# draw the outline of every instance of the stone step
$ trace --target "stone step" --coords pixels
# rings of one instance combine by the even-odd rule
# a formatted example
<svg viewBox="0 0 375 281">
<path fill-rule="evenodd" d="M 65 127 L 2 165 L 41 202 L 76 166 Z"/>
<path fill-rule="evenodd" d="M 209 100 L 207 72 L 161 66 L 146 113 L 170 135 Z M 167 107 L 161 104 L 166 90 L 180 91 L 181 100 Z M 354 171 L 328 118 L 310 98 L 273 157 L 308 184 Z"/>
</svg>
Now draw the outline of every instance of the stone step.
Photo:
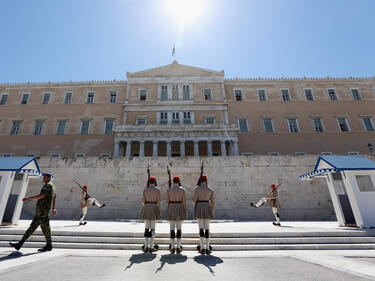
<svg viewBox="0 0 375 281">
<path fill-rule="evenodd" d="M 289 238 L 298 237 L 369 237 L 375 237 L 375 232 L 370 232 L 362 230 L 353 231 L 341 230 L 343 231 L 300 232 L 293 232 L 289 231 L 283 232 L 278 231 L 272 232 L 240 232 L 242 233 L 226 232 L 222 233 L 218 232 L 213 232 L 210 234 L 212 238 L 272 238 L 291 237 Z M 126 232 L 84 231 L 52 230 L 52 234 L 54 237 L 59 236 L 74 236 L 97 237 L 136 237 L 140 238 L 143 237 L 143 232 Z M 23 235 L 26 229 L 19 229 L 5 228 L 0 230 L 0 235 Z M 196 238 L 199 232 L 183 232 L 183 236 L 186 238 Z M 169 238 L 169 232 L 156 232 L 156 238 Z M 43 235 L 40 229 L 34 232 L 34 235 Z"/>
<path fill-rule="evenodd" d="M 270 244 L 266 245 L 265 244 L 249 245 L 217 245 L 213 243 L 212 246 L 214 251 L 234 251 L 257 250 L 368 250 L 375 249 L 375 244 L 305 244 L 278 244 L 274 245 Z M 110 250 L 108 249 L 117 250 L 141 250 L 142 244 L 127 244 L 83 243 L 72 243 L 54 242 L 53 245 L 55 248 L 76 249 L 103 249 Z M 25 248 L 40 248 L 44 246 L 46 242 L 26 242 L 24 245 Z M 183 245 L 185 251 L 196 251 L 196 245 Z M 168 244 L 160 244 L 160 250 L 168 250 Z M 9 247 L 8 242 L 0 241 L 0 247 Z"/>
<path fill-rule="evenodd" d="M 270 238 L 217 238 L 213 237 L 210 241 L 214 244 L 223 245 L 236 245 L 275 244 L 350 244 L 371 243 L 375 243 L 375 237 L 296 237 L 290 238 L 291 237 Z M 85 243 L 108 244 L 140 244 L 144 243 L 143 237 L 102 237 L 94 236 L 96 237 L 82 236 L 53 236 L 53 242 L 72 243 Z M 21 239 L 22 235 L 6 235 L 0 234 L 0 241 L 17 241 Z M 184 244 L 192 244 L 197 245 L 199 241 L 198 237 L 190 238 L 183 237 L 182 242 Z M 45 240 L 44 235 L 32 235 L 28 241 L 33 242 L 44 242 Z M 170 239 L 157 237 L 154 241 L 159 244 L 169 244 Z"/>
</svg>

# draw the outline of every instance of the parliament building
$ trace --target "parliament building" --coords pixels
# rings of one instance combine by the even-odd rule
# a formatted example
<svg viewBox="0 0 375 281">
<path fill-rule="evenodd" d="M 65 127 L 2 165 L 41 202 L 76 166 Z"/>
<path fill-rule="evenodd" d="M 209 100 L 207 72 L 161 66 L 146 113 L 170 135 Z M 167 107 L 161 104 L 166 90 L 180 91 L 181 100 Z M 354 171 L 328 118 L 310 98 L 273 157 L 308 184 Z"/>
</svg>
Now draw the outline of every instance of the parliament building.
<svg viewBox="0 0 375 281">
<path fill-rule="evenodd" d="M 184 65 L 175 61 L 168 65 L 126 74 L 126 80 L 73 82 L 13 83 L 0 84 L 0 156 L 37 156 L 83 158 L 87 156 L 106 157 L 159 157 L 258 155 L 273 155 L 338 154 L 351 155 L 372 153 L 375 137 L 373 118 L 375 114 L 375 77 L 361 78 L 276 78 L 226 79 L 223 71 L 210 70 Z"/>
</svg>

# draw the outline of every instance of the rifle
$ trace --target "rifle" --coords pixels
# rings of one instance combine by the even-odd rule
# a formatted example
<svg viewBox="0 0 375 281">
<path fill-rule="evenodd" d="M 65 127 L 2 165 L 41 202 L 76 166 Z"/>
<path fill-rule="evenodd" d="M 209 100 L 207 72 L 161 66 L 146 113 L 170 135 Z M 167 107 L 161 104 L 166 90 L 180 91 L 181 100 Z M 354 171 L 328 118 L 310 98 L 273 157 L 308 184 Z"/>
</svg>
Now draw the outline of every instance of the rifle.
<svg viewBox="0 0 375 281">
<path fill-rule="evenodd" d="M 200 176 L 198 182 L 197 186 L 198 185 L 202 184 L 201 183 L 202 178 L 204 170 L 204 168 L 203 159 L 201 163 Z"/>
<path fill-rule="evenodd" d="M 80 189 L 86 193 L 86 200 L 92 196 L 89 196 L 89 195 L 78 182 L 74 180 L 74 181 L 78 186 Z"/>
<path fill-rule="evenodd" d="M 279 187 L 288 180 L 285 180 L 280 183 L 274 188 L 264 197 L 259 200 L 256 204 L 254 204 L 250 202 L 250 204 L 251 206 L 256 208 L 261 206 L 262 205 L 266 202 L 267 202 L 267 198 Z"/>
<path fill-rule="evenodd" d="M 150 163 L 148 163 L 147 168 L 147 187 L 149 187 L 150 173 Z"/>
<path fill-rule="evenodd" d="M 171 178 L 171 170 L 169 169 L 169 165 L 167 165 L 167 171 L 169 179 L 168 184 L 168 185 L 170 189 L 172 185 Z"/>
<path fill-rule="evenodd" d="M 266 197 L 270 196 L 274 191 L 284 183 L 288 180 L 285 180 L 281 182 L 267 194 Z"/>
</svg>

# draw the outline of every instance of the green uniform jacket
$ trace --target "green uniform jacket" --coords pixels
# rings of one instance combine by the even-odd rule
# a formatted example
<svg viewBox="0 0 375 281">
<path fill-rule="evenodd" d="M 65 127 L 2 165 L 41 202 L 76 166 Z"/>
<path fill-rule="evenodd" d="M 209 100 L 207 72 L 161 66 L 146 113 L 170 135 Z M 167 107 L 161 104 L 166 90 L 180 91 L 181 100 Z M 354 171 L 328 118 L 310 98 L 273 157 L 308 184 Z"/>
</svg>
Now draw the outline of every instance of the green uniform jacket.
<svg viewBox="0 0 375 281">
<path fill-rule="evenodd" d="M 44 198 L 38 200 L 36 204 L 36 213 L 39 214 L 48 214 L 51 208 L 51 205 L 54 198 L 56 198 L 56 190 L 52 182 L 50 181 L 46 183 L 45 183 L 42 188 L 40 194 L 45 196 L 44 197 Z"/>
</svg>

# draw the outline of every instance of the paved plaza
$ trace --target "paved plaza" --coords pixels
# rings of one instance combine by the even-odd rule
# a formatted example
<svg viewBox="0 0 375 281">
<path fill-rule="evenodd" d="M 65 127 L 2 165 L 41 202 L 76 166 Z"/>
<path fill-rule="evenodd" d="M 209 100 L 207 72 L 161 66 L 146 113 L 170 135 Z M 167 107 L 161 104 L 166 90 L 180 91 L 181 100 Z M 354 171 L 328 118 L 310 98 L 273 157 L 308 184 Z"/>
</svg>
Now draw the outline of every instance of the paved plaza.
<svg viewBox="0 0 375 281">
<path fill-rule="evenodd" d="M 155 253 L 143 253 L 139 250 L 106 250 L 84 249 L 65 249 L 55 248 L 52 252 L 38 253 L 36 248 L 23 248 L 20 252 L 14 251 L 4 243 L 4 247 L 0 247 L 0 280 L 12 281 L 25 280 L 33 281 L 56 280 L 166 280 L 235 280 L 294 280 L 318 281 L 323 280 L 375 280 L 375 250 L 297 250 L 235 251 L 215 251 L 210 255 L 200 255 L 193 251 L 185 251 L 180 254 L 171 254 L 165 250 L 161 250 Z M 336 222 L 284 222 L 282 227 L 275 227 L 269 222 L 231 222 L 219 221 L 212 223 L 212 236 L 218 235 L 232 237 L 241 237 L 252 233 L 257 236 L 275 235 L 279 237 L 294 235 L 308 236 L 314 233 L 323 233 L 327 235 L 336 235 L 341 232 L 352 234 L 360 232 L 374 233 L 373 229 L 366 230 L 355 228 L 346 228 L 338 227 Z M 78 227 L 76 221 L 56 221 L 51 221 L 53 233 L 61 235 L 65 233 L 90 233 L 94 235 L 118 235 L 131 232 L 135 236 L 141 236 L 143 224 L 138 221 L 113 222 L 91 221 L 84 227 Z M 22 233 L 31 221 L 23 220 L 16 226 L 0 227 L 0 235 L 10 230 Z M 183 225 L 184 233 L 197 234 L 197 224 L 192 222 L 188 222 Z M 167 236 L 169 231 L 168 224 L 164 222 L 159 222 L 156 228 L 159 235 Z"/>
<path fill-rule="evenodd" d="M 310 251 L 216 252 L 208 256 L 202 256 L 192 252 L 184 252 L 180 255 L 170 254 L 165 251 L 160 251 L 154 254 L 145 254 L 138 251 L 77 250 L 71 249 L 67 250 L 57 249 L 47 253 L 39 253 L 34 249 L 25 249 L 20 252 L 13 251 L 9 248 L 0 248 L 0 280 L 14 281 L 23 280 L 36 281 L 57 280 L 148 280 L 203 280 L 272 280 L 276 275 L 278 280 L 304 280 L 308 281 L 333 280 L 354 280 L 358 281 L 367 280 L 375 280 L 375 251 Z"/>
</svg>

